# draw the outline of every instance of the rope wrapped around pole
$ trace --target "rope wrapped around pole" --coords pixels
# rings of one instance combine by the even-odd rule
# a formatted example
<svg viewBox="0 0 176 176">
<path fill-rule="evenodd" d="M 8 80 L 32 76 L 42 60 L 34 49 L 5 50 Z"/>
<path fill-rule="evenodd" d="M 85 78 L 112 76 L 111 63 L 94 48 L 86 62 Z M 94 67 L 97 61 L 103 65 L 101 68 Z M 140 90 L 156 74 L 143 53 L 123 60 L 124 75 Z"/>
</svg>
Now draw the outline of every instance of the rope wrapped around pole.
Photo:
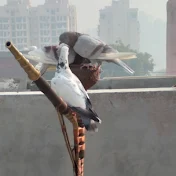
<svg viewBox="0 0 176 176">
<path fill-rule="evenodd" d="M 85 149 L 85 131 L 84 127 L 80 127 L 79 128 L 77 119 L 78 119 L 77 115 L 68 108 L 66 103 L 59 97 L 56 94 L 50 87 L 48 83 L 42 78 L 39 71 L 35 69 L 33 65 L 26 59 L 10 41 L 6 41 L 6 46 L 14 56 L 24 70 L 27 74 L 30 80 L 34 81 L 35 85 L 36 84 L 40 91 L 44 93 L 47 98 L 48 98 L 55 108 L 57 112 L 58 116 L 61 126 L 65 142 L 66 142 L 67 149 L 69 153 L 70 159 L 71 159 L 74 170 L 75 175 L 78 176 L 82 176 L 84 175 L 83 168 L 84 167 L 83 160 L 83 156 L 79 154 L 83 152 L 84 154 L 83 149 Z M 71 122 L 73 126 L 74 136 L 74 140 L 75 144 L 74 149 L 75 149 L 75 153 L 73 153 L 73 149 L 71 147 L 68 136 L 65 123 L 64 120 L 63 115 Z M 79 140 L 84 140 L 84 144 L 82 145 L 81 141 Z M 82 160 L 80 160 L 80 157 L 82 157 Z"/>
</svg>

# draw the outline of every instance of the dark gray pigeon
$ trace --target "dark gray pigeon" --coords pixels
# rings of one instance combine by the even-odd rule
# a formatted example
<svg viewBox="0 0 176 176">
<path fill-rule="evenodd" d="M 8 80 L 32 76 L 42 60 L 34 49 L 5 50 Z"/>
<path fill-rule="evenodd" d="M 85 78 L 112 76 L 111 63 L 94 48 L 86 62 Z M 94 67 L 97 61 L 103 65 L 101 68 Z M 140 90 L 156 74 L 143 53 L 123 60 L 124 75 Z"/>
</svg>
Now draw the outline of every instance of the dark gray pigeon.
<svg viewBox="0 0 176 176">
<path fill-rule="evenodd" d="M 134 71 L 122 61 L 120 60 L 136 58 L 136 54 L 131 52 L 119 52 L 104 42 L 89 35 L 76 32 L 65 32 L 60 35 L 59 40 L 60 40 L 60 44 L 64 43 L 68 45 L 69 47 L 69 57 L 68 55 L 69 64 L 71 64 L 75 62 L 76 58 L 78 58 L 82 61 L 83 65 L 82 67 L 88 67 L 91 65 L 99 64 L 97 65 L 101 67 L 102 62 L 106 61 L 107 62 L 111 62 L 116 64 L 121 67 L 127 72 L 130 74 L 134 74 Z M 53 49 L 51 46 L 49 50 L 45 47 L 41 49 L 35 49 L 29 52 L 25 57 L 30 60 L 33 60 L 40 63 L 37 66 L 42 73 L 44 73 L 49 66 L 52 65 L 56 65 L 58 61 L 58 55 L 55 53 L 59 53 L 60 47 L 61 49 L 60 45 L 54 47 Z M 85 60 L 87 60 L 91 63 L 85 63 Z M 54 51 L 57 49 L 57 52 Z"/>
<path fill-rule="evenodd" d="M 126 71 L 131 74 L 132 74 L 135 72 L 123 62 L 119 59 L 127 59 L 136 58 L 136 54 L 131 52 L 119 52 L 113 48 L 109 45 L 106 44 L 106 43 L 87 34 L 83 34 L 75 32 L 64 32 L 64 33 L 60 35 L 59 40 L 60 40 L 60 44 L 63 43 L 65 43 L 70 46 L 71 50 L 73 48 L 74 51 L 82 57 L 85 58 L 89 59 L 93 65 L 97 63 L 99 67 L 101 65 L 103 61 L 110 62 L 114 63 L 120 66 Z M 85 67 L 85 65 L 89 66 L 91 64 L 84 64 Z"/>
</svg>

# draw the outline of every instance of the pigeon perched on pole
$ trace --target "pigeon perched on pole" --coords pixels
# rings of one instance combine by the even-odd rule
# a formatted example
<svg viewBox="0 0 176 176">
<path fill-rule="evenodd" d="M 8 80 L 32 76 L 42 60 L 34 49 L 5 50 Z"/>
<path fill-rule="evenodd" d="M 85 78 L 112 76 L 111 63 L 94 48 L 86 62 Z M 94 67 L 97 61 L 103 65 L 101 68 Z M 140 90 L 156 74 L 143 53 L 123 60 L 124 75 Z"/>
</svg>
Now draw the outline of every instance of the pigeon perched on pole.
<svg viewBox="0 0 176 176">
<path fill-rule="evenodd" d="M 51 88 L 55 91 L 57 95 L 63 99 L 71 109 L 79 115 L 86 129 L 86 130 L 96 132 L 99 131 L 95 122 L 101 123 L 101 121 L 98 117 L 97 113 L 92 109 L 92 105 L 88 95 L 79 79 L 72 72 L 69 67 L 68 58 L 69 51 L 69 47 L 65 44 L 62 44 L 60 49 L 59 58 L 54 78 L 51 79 Z"/>
<path fill-rule="evenodd" d="M 87 34 L 83 34 L 76 32 L 65 32 L 60 35 L 59 40 L 60 40 L 60 44 L 63 43 L 67 44 L 69 47 L 69 54 L 68 58 L 69 64 L 70 64 L 74 63 L 75 59 L 79 57 L 82 61 L 83 65 L 82 67 L 88 67 L 91 65 L 98 64 L 98 67 L 101 66 L 102 62 L 111 62 L 116 64 L 121 67 L 127 72 L 132 75 L 134 74 L 134 71 L 122 61 L 120 60 L 136 58 L 136 54 L 131 52 L 119 52 L 106 43 Z M 24 54 L 24 55 L 27 59 L 37 61 L 35 62 L 40 62 L 44 64 L 48 64 L 48 68 L 51 65 L 56 65 L 57 63 L 58 57 L 56 53 L 56 49 L 58 54 L 60 49 L 59 44 L 58 46 L 52 47 L 48 50 L 48 47 L 44 47 L 41 49 L 36 49 L 34 50 L 29 52 L 28 55 Z M 85 60 L 89 60 L 88 64 L 84 62 Z"/>
</svg>

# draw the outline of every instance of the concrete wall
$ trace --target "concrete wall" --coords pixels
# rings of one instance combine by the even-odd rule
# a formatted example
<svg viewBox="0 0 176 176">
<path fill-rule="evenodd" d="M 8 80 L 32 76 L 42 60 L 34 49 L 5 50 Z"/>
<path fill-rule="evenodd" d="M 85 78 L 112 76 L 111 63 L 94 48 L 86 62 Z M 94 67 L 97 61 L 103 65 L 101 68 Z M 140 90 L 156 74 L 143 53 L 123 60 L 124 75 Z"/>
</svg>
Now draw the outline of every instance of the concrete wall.
<svg viewBox="0 0 176 176">
<path fill-rule="evenodd" d="M 167 176 L 173 176 L 176 172 L 176 159 L 176 89 L 172 88 L 159 88 L 161 89 L 109 90 L 103 90 L 89 91 L 90 97 L 97 112 L 102 120 L 102 124 L 99 127 L 99 132 L 95 134 L 87 134 L 86 158 L 85 163 L 85 176 Z M 0 175 L 3 176 L 57 176 L 69 176 L 73 175 L 71 165 L 61 132 L 59 122 L 57 118 L 55 110 L 45 96 L 38 92 L 24 93 L 0 93 Z M 71 127 L 69 124 L 69 132 L 72 132 Z"/>
<path fill-rule="evenodd" d="M 171 87 L 176 84 L 176 76 L 158 76 L 144 77 L 140 76 L 142 77 L 115 77 L 105 78 L 98 81 L 96 85 L 95 85 L 90 89 L 118 89 L 143 88 L 150 88 L 167 87 Z"/>
<path fill-rule="evenodd" d="M 28 83 L 27 79 L 15 79 L 17 78 L 13 79 L 6 79 L 0 78 L 0 92 L 10 92 L 15 91 L 13 92 L 27 91 L 26 89 L 27 85 L 27 81 Z"/>
<path fill-rule="evenodd" d="M 142 77 L 110 77 L 102 79 L 101 79 L 91 88 L 92 90 L 97 89 L 123 89 L 140 88 L 150 88 L 171 87 L 176 84 L 176 76 L 160 76 L 144 77 L 140 76 Z M 32 81 L 28 82 L 28 89 L 29 89 L 33 91 L 37 91 L 38 89 L 38 87 L 33 83 L 32 85 L 31 82 Z M 48 83 L 50 84 L 50 82 L 48 79 Z"/>
</svg>

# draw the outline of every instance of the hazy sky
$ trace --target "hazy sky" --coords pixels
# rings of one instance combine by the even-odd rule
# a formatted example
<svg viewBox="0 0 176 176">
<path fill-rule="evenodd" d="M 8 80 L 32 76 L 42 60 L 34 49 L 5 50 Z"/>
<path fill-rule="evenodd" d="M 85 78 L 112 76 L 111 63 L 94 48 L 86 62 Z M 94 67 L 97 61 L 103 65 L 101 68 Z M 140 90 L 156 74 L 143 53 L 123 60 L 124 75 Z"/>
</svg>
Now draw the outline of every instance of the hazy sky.
<svg viewBox="0 0 176 176">
<path fill-rule="evenodd" d="M 70 0 L 71 3 L 75 5 L 76 5 L 77 9 L 78 19 L 78 30 L 84 30 L 88 28 L 94 28 L 96 27 L 98 23 L 99 13 L 99 9 L 103 8 L 105 6 L 110 4 L 111 2 L 111 0 Z M 131 7 L 136 7 L 140 9 L 138 10 L 144 11 L 149 14 L 150 14 L 156 18 L 160 18 L 164 20 L 166 19 L 166 4 L 167 0 L 130 0 Z M 44 3 L 45 0 L 31 0 L 33 6 L 34 5 L 40 4 Z M 6 3 L 6 0 L 0 0 L 0 4 L 3 5 Z"/>
</svg>

